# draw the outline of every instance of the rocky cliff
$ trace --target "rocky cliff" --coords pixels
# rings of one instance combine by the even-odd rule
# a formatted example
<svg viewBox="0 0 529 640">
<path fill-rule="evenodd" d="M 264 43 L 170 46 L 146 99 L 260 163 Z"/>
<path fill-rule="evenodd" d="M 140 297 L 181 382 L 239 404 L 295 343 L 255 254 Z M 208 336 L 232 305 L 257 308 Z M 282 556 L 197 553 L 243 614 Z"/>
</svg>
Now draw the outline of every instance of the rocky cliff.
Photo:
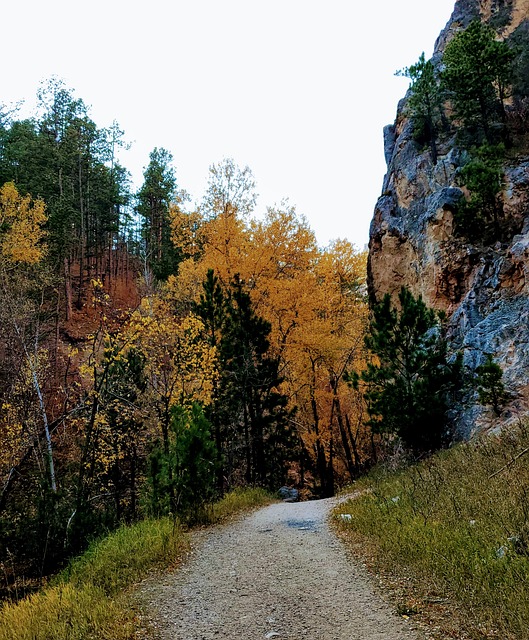
<svg viewBox="0 0 529 640">
<path fill-rule="evenodd" d="M 505 160 L 501 198 L 504 218 L 512 221 L 511 233 L 494 243 L 470 241 L 459 232 L 454 216 L 463 193 L 457 174 L 468 156 L 458 141 L 457 127 L 452 126 L 438 141 L 438 158 L 435 165 L 427 147 L 423 148 L 414 140 L 412 124 L 407 114 L 407 97 L 400 102 L 395 123 L 385 128 L 384 139 L 388 170 L 371 224 L 368 273 L 371 300 L 378 300 L 387 292 L 394 294 L 405 284 L 416 295 L 420 293 L 428 304 L 447 313 L 449 320 L 449 337 L 454 347 L 463 350 L 465 364 L 471 372 L 490 352 L 504 370 L 504 381 L 511 399 L 498 421 L 491 411 L 478 405 L 474 394 L 470 393 L 458 415 L 457 424 L 460 435 L 468 437 L 472 432 L 517 419 L 529 411 L 529 111 L 527 107 L 529 78 L 529 0 L 457 0 L 451 19 L 437 40 L 433 61 L 438 66 L 442 64 L 442 53 L 452 37 L 478 16 L 495 28 L 499 38 L 515 43 L 519 51 L 513 97 L 508 112 L 512 143 Z"/>
</svg>

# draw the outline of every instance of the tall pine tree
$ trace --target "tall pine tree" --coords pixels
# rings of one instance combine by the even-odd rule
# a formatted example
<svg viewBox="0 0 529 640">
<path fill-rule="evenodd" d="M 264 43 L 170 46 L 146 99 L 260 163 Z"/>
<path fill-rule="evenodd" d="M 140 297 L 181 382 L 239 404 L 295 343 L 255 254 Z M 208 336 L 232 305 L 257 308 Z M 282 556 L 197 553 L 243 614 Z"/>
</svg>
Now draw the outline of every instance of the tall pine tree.
<svg viewBox="0 0 529 640">
<path fill-rule="evenodd" d="M 162 281 L 175 271 L 181 257 L 171 240 L 171 228 L 169 214 L 169 208 L 177 199 L 177 187 L 175 173 L 171 164 L 173 159 L 171 153 L 162 148 L 155 148 L 150 155 L 150 162 L 144 173 L 144 183 L 137 195 L 137 210 L 143 219 L 143 236 L 146 261 L 156 278 Z"/>
<path fill-rule="evenodd" d="M 368 334 L 365 339 L 366 346 L 375 357 L 360 376 L 366 386 L 365 396 L 370 417 L 369 424 L 375 433 L 393 434 L 399 436 L 406 445 L 416 452 L 433 450 L 446 442 L 447 430 L 446 414 L 450 393 L 456 389 L 460 378 L 461 360 L 457 356 L 453 362 L 449 361 L 447 343 L 443 336 L 440 319 L 434 310 L 427 307 L 421 297 L 415 298 L 409 290 L 403 287 L 399 294 L 400 309 L 392 308 L 390 294 L 385 295 L 382 301 L 374 307 Z"/>
<path fill-rule="evenodd" d="M 204 321 L 211 343 L 219 348 L 219 379 L 215 391 L 215 399 L 210 411 L 217 447 L 223 453 L 224 476 L 228 477 L 230 483 L 246 483 L 272 487 L 283 480 L 284 468 L 293 446 L 293 439 L 288 427 L 287 397 L 280 391 L 279 359 L 270 355 L 268 338 L 271 328 L 270 324 L 255 313 L 250 295 L 241 279 L 236 275 L 227 292 L 223 291 L 214 273 L 210 270 L 203 285 L 204 290 L 196 311 Z"/>
</svg>

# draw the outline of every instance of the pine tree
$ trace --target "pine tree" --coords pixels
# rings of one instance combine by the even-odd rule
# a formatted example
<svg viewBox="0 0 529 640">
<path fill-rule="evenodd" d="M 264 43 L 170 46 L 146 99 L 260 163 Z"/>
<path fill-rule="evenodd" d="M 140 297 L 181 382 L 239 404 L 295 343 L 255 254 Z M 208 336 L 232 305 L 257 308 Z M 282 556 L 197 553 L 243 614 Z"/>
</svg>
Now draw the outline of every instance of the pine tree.
<svg viewBox="0 0 529 640">
<path fill-rule="evenodd" d="M 221 344 L 223 326 L 226 319 L 226 299 L 218 278 L 215 274 L 213 269 L 208 269 L 207 276 L 202 285 L 203 290 L 200 296 L 200 301 L 194 305 L 194 311 L 203 321 L 208 341 L 212 347 L 216 348 Z M 218 456 L 217 465 L 217 484 L 219 491 L 223 491 L 224 463 L 222 454 L 225 443 L 225 436 L 221 424 L 222 406 L 218 382 L 216 378 L 213 382 L 213 399 L 212 404 L 207 410 L 207 414 L 213 426 L 213 432 Z"/>
<path fill-rule="evenodd" d="M 495 30 L 475 18 L 465 30 L 460 32 L 448 43 L 443 56 L 444 70 L 442 74 L 442 82 L 452 100 L 455 118 L 459 120 L 471 131 L 482 132 L 488 142 L 495 142 L 492 127 L 499 119 L 505 124 L 505 110 L 504 105 L 512 79 L 515 53 L 506 42 L 497 40 Z"/>
<path fill-rule="evenodd" d="M 172 156 L 167 150 L 155 148 L 150 154 L 150 162 L 144 173 L 144 183 L 137 195 L 138 203 L 136 209 L 143 218 L 143 234 L 147 262 L 157 279 L 164 280 L 176 270 L 180 257 L 171 240 L 171 225 L 169 215 L 170 206 L 177 200 L 177 189 L 175 173 L 171 165 L 172 161 Z"/>
<path fill-rule="evenodd" d="M 279 359 L 270 355 L 268 337 L 271 330 L 271 324 L 255 314 L 250 296 L 239 277 L 234 277 L 227 300 L 226 314 L 220 346 L 220 357 L 219 408 L 227 445 L 226 459 L 232 473 L 237 469 L 244 469 L 244 477 L 238 479 L 250 484 L 256 484 L 273 487 L 275 483 L 283 481 L 284 466 L 290 452 L 291 434 L 288 427 L 287 397 L 279 390 L 282 380 L 279 374 Z"/>
<path fill-rule="evenodd" d="M 366 385 L 365 396 L 370 417 L 369 424 L 374 432 L 398 435 L 408 447 L 416 451 L 428 451 L 436 448 L 446 441 L 446 414 L 450 393 L 457 388 L 461 365 L 459 356 L 453 363 L 449 362 L 446 340 L 443 336 L 439 315 L 425 305 L 421 297 L 415 298 L 408 289 L 403 287 L 399 295 L 400 311 L 392 306 L 389 294 L 385 295 L 382 301 L 374 307 L 368 334 L 365 339 L 366 346 L 375 356 L 360 377 Z"/>
<path fill-rule="evenodd" d="M 430 144 L 432 163 L 437 164 L 437 136 L 445 118 L 442 103 L 442 93 L 433 62 L 426 59 L 423 51 L 417 63 L 398 72 L 397 75 L 405 76 L 411 80 L 410 89 L 410 96 L 408 100 L 408 105 L 414 130 L 414 137 L 418 142 Z"/>
<path fill-rule="evenodd" d="M 469 193 L 468 199 L 461 199 L 455 218 L 462 230 L 468 237 L 495 241 L 499 239 L 501 235 L 500 221 L 503 216 L 503 205 L 499 195 L 503 185 L 503 172 L 502 165 L 505 149 L 503 144 L 495 145 L 485 145 L 473 150 L 470 159 L 461 169 L 458 176 L 459 182 L 466 187 Z"/>
<path fill-rule="evenodd" d="M 502 383 L 503 372 L 501 368 L 493 359 L 492 354 L 487 354 L 485 362 L 476 368 L 476 380 L 479 402 L 483 405 L 491 405 L 496 416 L 501 415 L 501 411 L 507 396 L 503 382 Z"/>
<path fill-rule="evenodd" d="M 190 408 L 174 407 L 172 411 L 171 426 L 171 442 L 169 451 L 165 452 L 160 446 L 151 453 L 149 473 L 149 498 L 151 511 L 157 515 L 172 513 L 181 516 L 190 521 L 199 519 L 204 506 L 213 500 L 215 493 L 217 452 L 210 435 L 210 425 L 200 405 L 195 404 Z"/>
</svg>

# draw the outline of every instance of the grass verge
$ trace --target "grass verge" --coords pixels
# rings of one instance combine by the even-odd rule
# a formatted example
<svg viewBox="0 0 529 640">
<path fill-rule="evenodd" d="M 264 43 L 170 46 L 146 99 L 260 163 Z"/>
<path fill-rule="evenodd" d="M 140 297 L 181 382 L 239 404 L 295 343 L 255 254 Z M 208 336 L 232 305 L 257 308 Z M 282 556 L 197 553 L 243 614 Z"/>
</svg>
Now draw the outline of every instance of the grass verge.
<svg viewBox="0 0 529 640">
<path fill-rule="evenodd" d="M 345 536 L 369 545 L 375 566 L 380 572 L 389 572 L 399 566 L 401 575 L 411 576 L 424 595 L 423 604 L 448 598 L 463 611 L 462 619 L 468 622 L 466 632 L 472 638 L 529 638 L 529 429 L 521 424 L 515 430 L 443 451 L 421 463 L 397 472 L 378 469 L 365 481 L 370 490 L 336 508 L 336 516 Z M 412 616 L 417 610 L 417 604 L 408 606 Z"/>
<path fill-rule="evenodd" d="M 57 576 L 49 587 L 17 603 L 6 603 L 0 610 L 0 640 L 130 640 L 134 635 L 137 623 L 127 590 L 153 570 L 175 565 L 189 548 L 189 536 L 170 518 L 146 520 L 133 525 L 121 527 L 104 539 L 94 542 L 84 554 L 71 562 L 67 569 Z M 208 519 L 211 524 L 220 522 L 236 514 L 272 502 L 269 494 L 259 489 L 235 490 L 210 508 Z"/>
<path fill-rule="evenodd" d="M 273 499 L 270 494 L 263 489 L 259 488 L 249 488 L 247 489 L 237 489 L 227 494 L 219 501 L 213 504 L 211 508 L 210 523 L 213 524 L 222 522 L 237 514 L 271 503 Z"/>
<path fill-rule="evenodd" d="M 61 584 L 29 597 L 16 604 L 5 604 L 0 613 L 0 640 L 84 640 L 91 638 L 105 640 L 128 640 L 133 637 L 134 627 L 134 619 L 121 602 L 112 600 L 100 589 L 89 585 L 78 587 L 68 584 Z"/>
</svg>

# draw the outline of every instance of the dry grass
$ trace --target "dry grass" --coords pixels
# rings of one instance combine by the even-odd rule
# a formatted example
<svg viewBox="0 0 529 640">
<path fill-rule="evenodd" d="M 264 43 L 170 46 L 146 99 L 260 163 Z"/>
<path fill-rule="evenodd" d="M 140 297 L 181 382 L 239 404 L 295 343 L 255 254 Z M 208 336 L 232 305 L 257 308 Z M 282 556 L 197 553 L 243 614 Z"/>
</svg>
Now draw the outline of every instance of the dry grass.
<svg viewBox="0 0 529 640">
<path fill-rule="evenodd" d="M 0 613 L 0 640 L 84 640 L 88 639 L 109 640 L 127 640 L 133 637 L 134 621 L 132 614 L 125 606 L 108 598 L 102 590 L 92 586 L 75 587 L 69 583 L 49 588 L 42 592 L 31 596 L 15 604 L 5 604 Z"/>
<path fill-rule="evenodd" d="M 144 520 L 132 526 L 123 526 L 107 537 L 91 545 L 82 556 L 72 561 L 68 567 L 59 577 L 59 581 L 71 583 L 75 586 L 92 585 L 100 589 L 109 596 L 122 592 L 134 583 L 140 580 L 149 572 L 158 567 L 170 566 L 178 561 L 189 547 L 189 539 L 178 523 L 169 518 Z"/>
<path fill-rule="evenodd" d="M 529 465 L 529 455 L 524 452 L 529 446 L 529 432 L 525 425 L 495 437 L 489 437 L 442 452 L 423 462 L 399 472 L 388 472 L 380 469 L 367 480 L 372 491 L 337 508 L 338 519 L 353 536 L 362 536 L 373 549 L 373 560 L 380 570 L 388 572 L 395 566 L 412 575 L 430 599 L 442 601 L 445 597 L 463 610 L 472 637 L 529 638 Z"/>
<path fill-rule="evenodd" d="M 211 509 L 210 518 L 210 523 L 217 523 L 222 522 L 233 516 L 264 505 L 270 504 L 273 500 L 270 494 L 261 488 L 250 488 L 246 489 L 237 489 L 227 494 L 219 501 L 213 504 Z"/>
</svg>

